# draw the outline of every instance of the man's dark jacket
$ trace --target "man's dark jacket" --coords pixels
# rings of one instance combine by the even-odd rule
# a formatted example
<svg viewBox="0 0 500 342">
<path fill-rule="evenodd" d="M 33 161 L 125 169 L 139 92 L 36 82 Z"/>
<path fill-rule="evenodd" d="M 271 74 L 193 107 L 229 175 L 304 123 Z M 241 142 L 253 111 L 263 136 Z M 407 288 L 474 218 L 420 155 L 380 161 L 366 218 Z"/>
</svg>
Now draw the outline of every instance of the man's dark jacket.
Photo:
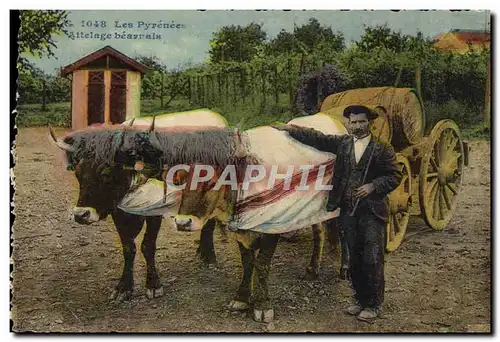
<svg viewBox="0 0 500 342">
<path fill-rule="evenodd" d="M 397 188 L 402 178 L 401 172 L 395 163 L 395 152 L 391 146 L 373 139 L 372 137 L 359 162 L 355 162 L 354 145 L 353 135 L 326 135 L 314 129 L 293 126 L 288 132 L 294 139 L 319 150 L 332 153 L 336 155 L 334 175 L 332 181 L 333 187 L 329 194 L 327 209 L 332 211 L 340 206 L 343 215 L 353 208 L 355 201 L 352 195 L 357 187 L 363 185 L 362 180 L 370 155 L 374 149 L 373 155 L 364 184 L 373 183 L 374 191 L 367 197 L 360 201 L 360 208 L 368 206 L 375 216 L 387 222 L 389 216 L 387 194 Z"/>
</svg>

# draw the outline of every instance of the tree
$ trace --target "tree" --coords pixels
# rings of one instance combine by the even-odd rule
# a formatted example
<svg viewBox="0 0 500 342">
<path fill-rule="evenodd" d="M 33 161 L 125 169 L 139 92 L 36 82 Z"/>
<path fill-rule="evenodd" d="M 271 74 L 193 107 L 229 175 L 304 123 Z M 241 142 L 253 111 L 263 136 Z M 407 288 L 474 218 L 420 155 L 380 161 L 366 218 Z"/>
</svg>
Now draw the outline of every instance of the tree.
<svg viewBox="0 0 500 342">
<path fill-rule="evenodd" d="M 164 79 L 164 75 L 166 71 L 166 67 L 157 57 L 153 56 L 137 56 L 136 59 L 138 62 L 146 66 L 152 70 L 145 74 L 142 83 L 142 93 L 144 98 L 152 99 L 156 98 L 160 98 L 161 102 L 163 102 L 163 97 L 165 94 Z M 163 103 L 161 103 L 161 107 L 163 107 Z"/>
<path fill-rule="evenodd" d="M 297 27 L 296 25 L 292 34 L 284 30 L 281 30 L 277 37 L 268 44 L 269 52 L 275 55 L 285 53 L 290 53 L 292 52 L 309 54 L 319 49 L 323 50 L 327 50 L 331 52 L 344 50 L 345 46 L 344 38 L 341 32 L 334 33 L 330 26 L 322 26 L 316 18 L 310 18 L 307 24 Z"/>
<path fill-rule="evenodd" d="M 21 24 L 18 39 L 19 49 L 20 55 L 25 54 L 30 54 L 39 57 L 45 56 L 50 57 L 54 57 L 53 49 L 58 47 L 53 39 L 53 35 L 62 34 L 66 33 L 65 27 L 70 23 L 67 18 L 68 12 L 57 10 L 23 10 L 21 13 Z M 20 56 L 19 61 L 22 64 L 26 62 L 25 56 Z"/>
<path fill-rule="evenodd" d="M 263 31 L 261 25 L 252 22 L 246 26 L 237 25 L 225 26 L 213 33 L 212 38 L 210 41 L 209 57 L 211 63 L 220 63 L 229 61 L 240 62 L 249 62 L 255 54 L 259 46 L 262 46 L 267 36 L 265 31 Z"/>
<path fill-rule="evenodd" d="M 294 35 L 297 41 L 299 42 L 310 51 L 314 50 L 319 43 L 327 44 L 331 48 L 338 51 L 342 50 L 345 47 L 343 34 L 340 32 L 334 33 L 331 27 L 326 26 L 322 26 L 316 18 L 310 18 L 308 23 L 299 27 L 294 27 Z"/>
<path fill-rule="evenodd" d="M 421 52 L 423 48 L 432 46 L 432 40 L 424 38 L 422 33 L 418 31 L 417 36 L 404 35 L 399 31 L 397 32 L 392 30 L 386 25 L 379 25 L 372 27 L 365 26 L 365 30 L 364 34 L 356 44 L 359 49 L 364 52 L 371 52 L 377 49 L 384 48 L 396 52 L 402 52 L 406 51 L 417 52 Z"/>
<path fill-rule="evenodd" d="M 144 65 L 153 70 L 156 70 L 161 72 L 165 72 L 166 70 L 166 66 L 155 56 L 137 56 L 135 59 L 140 63 Z"/>
</svg>

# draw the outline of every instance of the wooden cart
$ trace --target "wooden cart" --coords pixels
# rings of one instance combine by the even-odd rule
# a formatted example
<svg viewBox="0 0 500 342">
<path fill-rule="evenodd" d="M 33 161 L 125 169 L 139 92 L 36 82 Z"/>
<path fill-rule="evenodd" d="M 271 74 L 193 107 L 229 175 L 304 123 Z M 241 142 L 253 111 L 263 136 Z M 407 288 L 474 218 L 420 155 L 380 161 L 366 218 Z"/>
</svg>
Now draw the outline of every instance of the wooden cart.
<svg viewBox="0 0 500 342">
<path fill-rule="evenodd" d="M 401 169 L 403 177 L 399 187 L 389 194 L 390 218 L 387 227 L 387 237 L 386 250 L 390 252 L 396 250 L 403 240 L 409 221 L 410 215 L 420 215 L 428 226 L 438 231 L 447 226 L 456 208 L 458 195 L 461 189 L 464 166 L 468 166 L 468 144 L 462 140 L 458 126 L 451 120 L 440 120 L 425 136 L 425 116 L 422 104 L 414 89 L 406 88 L 380 87 L 374 88 L 356 89 L 330 95 L 323 102 L 320 111 L 344 120 L 342 113 L 346 105 L 359 104 L 366 105 L 377 111 L 379 115 L 372 128 L 373 135 L 392 145 L 397 153 L 397 162 Z"/>
</svg>

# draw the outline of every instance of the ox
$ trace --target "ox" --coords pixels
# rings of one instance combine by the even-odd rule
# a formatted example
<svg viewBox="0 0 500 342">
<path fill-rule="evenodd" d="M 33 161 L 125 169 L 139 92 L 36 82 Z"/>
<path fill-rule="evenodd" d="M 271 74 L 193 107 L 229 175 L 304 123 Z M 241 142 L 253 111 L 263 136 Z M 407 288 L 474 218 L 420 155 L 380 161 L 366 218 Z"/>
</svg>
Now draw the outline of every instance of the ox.
<svg viewBox="0 0 500 342">
<path fill-rule="evenodd" d="M 152 159 L 142 160 L 147 167 L 140 172 L 134 169 L 137 159 L 136 151 L 151 151 L 142 145 L 147 138 L 147 131 L 120 126 L 114 128 L 108 127 L 85 130 L 73 133 L 62 139 L 57 139 L 51 127 L 50 134 L 56 145 L 65 151 L 69 170 L 74 170 L 79 184 L 79 194 L 77 204 L 73 211 L 74 220 L 81 224 L 92 224 L 111 215 L 122 244 L 124 263 L 122 276 L 110 296 L 110 300 L 126 300 L 131 298 L 133 287 L 133 265 L 136 253 L 135 240 L 146 221 L 146 231 L 141 246 L 141 251 L 147 264 L 146 285 L 146 294 L 149 299 L 163 295 L 163 289 L 155 265 L 156 240 L 162 221 L 162 216 L 146 216 L 130 214 L 120 209 L 119 204 L 128 193 L 145 182 L 149 178 L 161 179 L 161 173 L 156 166 L 150 167 L 159 157 L 155 154 L 147 153 Z M 201 260 L 205 263 L 216 263 L 213 242 L 213 233 L 217 220 L 209 220 L 201 231 L 200 244 L 197 251 Z M 176 208 L 173 204 L 171 215 L 176 213 Z M 143 147 L 137 149 L 137 144 Z"/>
<path fill-rule="evenodd" d="M 226 129 L 209 132 L 197 132 L 178 136 L 176 143 L 171 142 L 174 136 L 152 131 L 149 135 L 149 141 L 155 151 L 163 151 L 165 155 L 172 156 L 173 146 L 183 146 L 183 157 L 172 158 L 167 161 L 166 165 L 175 165 L 181 163 L 194 165 L 198 164 L 215 165 L 215 172 L 211 175 L 198 174 L 206 182 L 193 184 L 195 172 L 183 170 L 176 171 L 178 178 L 182 179 L 185 186 L 178 214 L 175 219 L 178 229 L 182 231 L 193 231 L 201 229 L 207 221 L 215 219 L 227 224 L 233 214 L 237 215 L 238 192 L 227 185 L 218 187 L 217 183 L 221 176 L 221 170 L 230 165 L 235 166 L 237 177 L 241 183 L 241 177 L 247 167 L 259 163 L 259 158 L 249 152 L 249 147 L 232 131 Z M 230 301 L 229 309 L 236 311 L 246 310 L 253 304 L 253 319 L 259 322 L 271 322 L 274 318 L 274 313 L 268 293 L 268 283 L 271 261 L 279 240 L 280 234 L 268 234 L 261 232 L 249 230 L 241 230 L 236 227 L 235 236 L 240 250 L 243 267 L 243 273 L 241 283 L 233 300 Z M 313 225 L 314 237 L 314 252 L 307 270 L 314 277 L 317 273 L 322 252 L 322 242 L 324 238 L 325 227 L 322 221 Z M 215 142 L 227 148 L 224 152 L 212 147 Z M 336 242 L 337 237 L 330 240 Z"/>
</svg>

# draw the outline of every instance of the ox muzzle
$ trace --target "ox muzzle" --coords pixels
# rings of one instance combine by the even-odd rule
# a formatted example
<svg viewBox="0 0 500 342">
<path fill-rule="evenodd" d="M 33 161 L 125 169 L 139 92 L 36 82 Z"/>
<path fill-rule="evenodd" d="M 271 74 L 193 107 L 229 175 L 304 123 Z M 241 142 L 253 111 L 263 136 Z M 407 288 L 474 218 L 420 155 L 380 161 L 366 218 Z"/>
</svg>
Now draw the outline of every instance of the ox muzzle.
<svg viewBox="0 0 500 342">
<path fill-rule="evenodd" d="M 80 224 L 84 224 L 88 225 L 93 223 L 99 221 L 100 217 L 95 208 L 89 207 L 75 207 L 73 210 L 73 217 L 76 222 Z"/>
<path fill-rule="evenodd" d="M 198 231 L 202 229 L 203 225 L 203 224 L 202 220 L 194 216 L 182 215 L 178 215 L 173 217 L 178 231 Z"/>
</svg>

